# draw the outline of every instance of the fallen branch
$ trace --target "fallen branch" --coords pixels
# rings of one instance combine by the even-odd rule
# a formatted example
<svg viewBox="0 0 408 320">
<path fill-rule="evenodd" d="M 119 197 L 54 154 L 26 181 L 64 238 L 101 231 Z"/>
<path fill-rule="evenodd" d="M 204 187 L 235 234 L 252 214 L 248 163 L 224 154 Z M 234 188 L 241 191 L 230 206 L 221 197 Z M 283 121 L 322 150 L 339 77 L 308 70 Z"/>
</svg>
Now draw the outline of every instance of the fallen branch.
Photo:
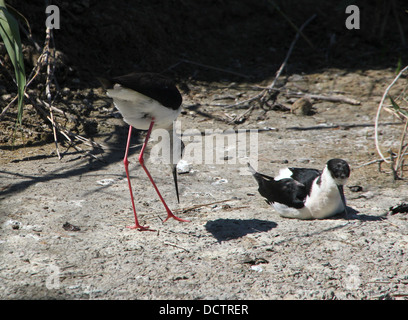
<svg viewBox="0 0 408 320">
<path fill-rule="evenodd" d="M 315 94 L 303 92 L 296 92 L 287 90 L 284 88 L 272 88 L 268 90 L 276 91 L 283 93 L 286 97 L 295 97 L 299 98 L 302 97 L 309 98 L 315 100 L 335 102 L 339 102 L 354 105 L 361 105 L 361 101 L 341 95 L 329 95 Z M 212 106 L 227 107 L 236 106 L 245 102 L 253 101 L 253 97 L 249 99 L 232 105 L 219 103 L 215 104 L 211 104 Z M 266 90 L 270 87 L 259 87 L 259 86 L 255 88 L 257 89 L 262 90 Z"/>
<path fill-rule="evenodd" d="M 304 131 L 313 130 L 334 129 L 346 129 L 364 127 L 373 127 L 374 125 L 375 124 L 367 123 L 360 123 L 358 124 L 340 124 L 326 125 L 326 124 L 314 126 L 306 127 L 298 127 L 300 126 L 290 127 L 286 128 L 286 130 L 291 130 Z M 401 123 L 397 123 L 392 122 L 388 123 L 384 123 L 380 125 L 382 126 L 391 125 L 402 125 Z"/>
<path fill-rule="evenodd" d="M 326 101 L 335 102 L 340 102 L 349 104 L 354 105 L 360 105 L 361 103 L 360 101 L 340 95 L 321 95 L 317 94 L 299 93 L 298 93 L 291 92 L 286 94 L 286 95 L 294 97 L 303 97 L 310 98 L 316 100 Z"/>
<path fill-rule="evenodd" d="M 199 208 L 216 204 L 227 202 L 235 200 L 236 199 L 226 199 L 228 200 L 214 201 L 216 202 L 207 203 L 203 204 L 195 205 L 194 206 L 180 209 L 173 210 L 173 212 L 187 213 L 188 212 Z"/>
</svg>

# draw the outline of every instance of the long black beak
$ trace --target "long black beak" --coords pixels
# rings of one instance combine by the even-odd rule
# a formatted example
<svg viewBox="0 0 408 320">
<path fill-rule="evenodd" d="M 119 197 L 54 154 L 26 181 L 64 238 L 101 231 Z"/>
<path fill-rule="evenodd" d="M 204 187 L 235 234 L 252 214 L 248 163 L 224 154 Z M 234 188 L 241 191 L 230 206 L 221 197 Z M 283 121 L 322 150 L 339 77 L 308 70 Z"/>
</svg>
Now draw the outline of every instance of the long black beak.
<svg viewBox="0 0 408 320">
<path fill-rule="evenodd" d="M 173 165 L 173 171 L 172 169 L 173 176 L 176 192 L 178 203 L 180 203 L 178 187 L 177 176 L 177 165 Z"/>
<path fill-rule="evenodd" d="M 343 185 L 338 185 L 338 189 L 341 197 L 341 199 L 343 203 L 345 210 L 346 217 L 348 218 L 348 212 L 347 208 L 346 201 L 344 194 L 344 190 Z"/>
</svg>

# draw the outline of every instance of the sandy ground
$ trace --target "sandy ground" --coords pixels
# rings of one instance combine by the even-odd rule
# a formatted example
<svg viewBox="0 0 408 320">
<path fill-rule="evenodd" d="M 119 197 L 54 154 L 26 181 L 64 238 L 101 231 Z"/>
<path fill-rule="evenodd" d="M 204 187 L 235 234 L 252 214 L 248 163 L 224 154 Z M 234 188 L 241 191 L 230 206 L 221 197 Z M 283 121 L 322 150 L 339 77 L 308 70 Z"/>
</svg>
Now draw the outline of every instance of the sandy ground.
<svg viewBox="0 0 408 320">
<path fill-rule="evenodd" d="M 408 201 L 408 187 L 405 181 L 393 182 L 389 172 L 378 172 L 378 164 L 359 166 L 379 158 L 374 149 L 373 119 L 384 88 L 391 82 L 395 74 L 389 70 L 347 72 L 338 70 L 330 70 L 322 73 L 291 76 L 285 86 L 322 94 L 338 93 L 362 101 L 360 105 L 314 100 L 315 115 L 303 116 L 281 111 L 254 109 L 244 123 L 235 125 L 222 121 L 245 112 L 248 107 L 230 109 L 219 107 L 217 103 L 233 103 L 238 94 L 242 100 L 258 93 L 252 86 L 199 83 L 189 83 L 190 91 L 184 100 L 185 111 L 180 117 L 182 129 L 214 130 L 274 128 L 257 134 L 257 163 L 259 171 L 273 176 L 281 167 L 294 166 L 322 168 L 328 159 L 338 157 L 347 160 L 353 169 L 348 186 L 361 186 L 363 191 L 355 192 L 345 187 L 350 214 L 323 220 L 303 221 L 282 218 L 266 204 L 258 193 L 255 181 L 250 175 L 242 174 L 247 159 L 237 158 L 236 150 L 229 145 L 229 153 L 222 157 L 221 164 L 190 163 L 189 171 L 179 175 L 181 203 L 177 204 L 172 179 L 164 165 L 147 164 L 169 206 L 179 215 L 192 221 L 186 224 L 173 220 L 163 223 L 166 213 L 137 160 L 138 147 L 132 149 L 130 169 L 140 221 L 157 231 L 153 232 L 140 232 L 125 227 L 134 223 L 122 160 L 127 128 L 111 107 L 98 124 L 106 132 L 96 140 L 106 146 L 102 151 L 82 146 L 97 156 L 98 160 L 70 148 L 59 161 L 55 154 L 53 144 L 0 151 L 2 160 L 0 174 L 0 298 L 5 299 L 375 299 L 406 299 L 408 295 L 408 229 L 406 213 L 386 215 L 390 207 Z M 381 141 L 385 150 L 398 144 L 402 126 L 381 126 Z M 282 96 L 277 100 L 288 108 L 295 99 Z M 383 122 L 397 120 L 384 115 Z M 236 164 L 228 164 L 226 159 L 236 160 Z"/>
</svg>

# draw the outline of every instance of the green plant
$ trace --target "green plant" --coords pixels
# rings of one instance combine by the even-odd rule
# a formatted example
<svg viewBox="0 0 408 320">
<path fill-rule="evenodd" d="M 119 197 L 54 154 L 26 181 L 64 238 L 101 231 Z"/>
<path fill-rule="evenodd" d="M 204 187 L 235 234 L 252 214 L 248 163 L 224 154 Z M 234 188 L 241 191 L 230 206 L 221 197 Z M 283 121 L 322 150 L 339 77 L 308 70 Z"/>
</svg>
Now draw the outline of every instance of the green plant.
<svg viewBox="0 0 408 320">
<path fill-rule="evenodd" d="M 18 112 L 17 121 L 21 126 L 22 120 L 23 109 L 24 101 L 24 91 L 26 83 L 26 77 L 25 73 L 21 42 L 19 30 L 19 26 L 17 20 L 10 13 L 7 9 L 4 0 L 0 0 L 0 36 L 3 40 L 5 46 L 15 71 L 16 82 L 18 89 Z"/>
</svg>

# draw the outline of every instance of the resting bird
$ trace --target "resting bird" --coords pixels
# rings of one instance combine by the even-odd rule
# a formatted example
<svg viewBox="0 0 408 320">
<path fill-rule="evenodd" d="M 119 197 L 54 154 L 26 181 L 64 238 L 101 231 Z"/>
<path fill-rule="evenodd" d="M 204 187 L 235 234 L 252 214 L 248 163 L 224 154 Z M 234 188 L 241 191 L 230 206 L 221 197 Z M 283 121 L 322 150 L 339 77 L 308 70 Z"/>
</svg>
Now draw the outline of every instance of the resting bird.
<svg viewBox="0 0 408 320">
<path fill-rule="evenodd" d="M 347 181 L 350 175 L 350 168 L 347 162 L 341 159 L 332 159 L 327 162 L 325 168 L 321 171 L 316 169 L 304 168 L 289 168 L 281 169 L 278 176 L 274 178 L 257 172 L 248 164 L 249 169 L 258 183 L 259 187 L 258 191 L 266 200 L 282 217 L 302 219 L 323 219 L 346 211 L 346 202 L 343 190 L 343 186 Z"/>
</svg>

